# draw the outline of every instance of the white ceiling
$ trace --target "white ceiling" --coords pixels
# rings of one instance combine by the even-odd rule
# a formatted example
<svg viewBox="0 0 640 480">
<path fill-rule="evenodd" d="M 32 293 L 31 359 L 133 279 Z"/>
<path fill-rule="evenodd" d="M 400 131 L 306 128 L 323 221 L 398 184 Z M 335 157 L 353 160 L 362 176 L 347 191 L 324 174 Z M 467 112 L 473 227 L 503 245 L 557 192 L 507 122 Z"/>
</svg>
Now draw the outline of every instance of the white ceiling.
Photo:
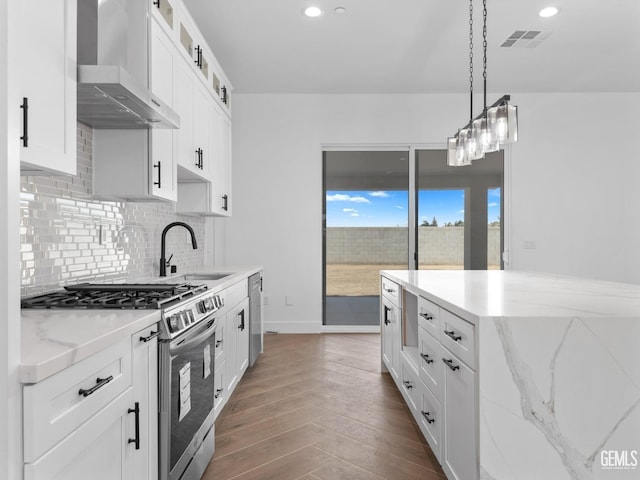
<svg viewBox="0 0 640 480">
<path fill-rule="evenodd" d="M 455 93 L 468 91 L 468 0 L 184 0 L 238 93 Z M 488 0 L 488 90 L 497 94 L 516 92 L 640 92 L 640 0 Z M 536 48 L 500 48 L 501 43 L 516 30 L 551 30 L 551 35 Z M 482 1 L 474 0 L 476 32 L 475 68 L 476 93 L 481 91 L 481 37 Z M 302 16 L 302 8 L 313 3 L 326 11 L 322 17 L 313 19 Z M 544 19 L 537 16 L 540 9 L 551 4 L 562 9 L 558 16 Z M 332 12 L 336 6 L 346 7 L 347 13 L 340 15 Z"/>
</svg>

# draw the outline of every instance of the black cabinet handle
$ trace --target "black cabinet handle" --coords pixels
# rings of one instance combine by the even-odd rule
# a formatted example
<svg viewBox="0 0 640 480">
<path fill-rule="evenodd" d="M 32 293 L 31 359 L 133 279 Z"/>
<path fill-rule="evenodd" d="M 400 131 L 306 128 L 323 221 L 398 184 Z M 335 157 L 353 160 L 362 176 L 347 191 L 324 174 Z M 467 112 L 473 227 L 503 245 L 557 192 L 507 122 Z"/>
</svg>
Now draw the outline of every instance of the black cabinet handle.
<svg viewBox="0 0 640 480">
<path fill-rule="evenodd" d="M 145 343 L 149 342 L 150 341 L 154 338 L 159 336 L 160 335 L 160 331 L 151 331 L 149 336 L 145 337 L 141 336 L 140 338 L 139 336 L 139 340 Z"/>
<path fill-rule="evenodd" d="M 22 141 L 23 147 L 28 147 L 28 98 L 23 96 L 23 101 L 20 107 L 23 112 L 23 134 L 20 138 Z"/>
<path fill-rule="evenodd" d="M 425 320 L 429 321 L 433 321 L 434 317 L 430 314 L 426 313 L 420 313 L 419 315 L 425 319 Z"/>
<path fill-rule="evenodd" d="M 219 398 L 219 397 L 223 390 L 224 389 L 220 388 L 218 390 L 217 388 L 214 396 L 215 399 Z"/>
<path fill-rule="evenodd" d="M 454 330 L 449 331 L 445 330 L 444 329 L 444 333 L 452 339 L 457 342 L 461 340 L 463 338 L 459 335 L 456 335 Z"/>
<path fill-rule="evenodd" d="M 215 344 L 215 346 L 216 348 L 220 346 L 220 344 L 221 346 L 223 342 L 222 338 L 221 340 L 217 340 Z"/>
<path fill-rule="evenodd" d="M 413 387 L 413 386 L 410 381 L 405 381 L 403 382 L 407 389 L 412 389 Z"/>
<path fill-rule="evenodd" d="M 153 1 L 153 5 L 155 5 L 159 10 L 160 6 L 160 0 L 155 0 Z"/>
<path fill-rule="evenodd" d="M 202 48 L 198 45 L 195 50 L 196 50 L 196 59 L 194 60 L 196 64 L 199 68 L 202 68 Z"/>
<path fill-rule="evenodd" d="M 128 414 L 135 413 L 135 438 L 128 438 L 128 444 L 133 443 L 135 444 L 135 449 L 138 450 L 140 449 L 140 415 L 139 403 L 135 402 L 133 409 L 128 409 Z"/>
<path fill-rule="evenodd" d="M 443 362 L 452 370 L 455 371 L 459 369 L 461 367 L 458 365 L 454 365 L 452 359 L 448 359 L 442 358 Z"/>
<path fill-rule="evenodd" d="M 159 188 L 161 188 L 161 161 L 158 161 L 157 165 L 154 165 L 153 167 L 158 169 L 158 181 L 152 183 L 155 185 Z"/>
<path fill-rule="evenodd" d="M 227 89 L 225 85 L 221 88 L 222 96 L 222 102 L 226 105 L 228 101 Z"/>
<path fill-rule="evenodd" d="M 199 148 L 195 150 L 196 156 L 196 162 L 195 164 L 197 168 L 202 169 L 203 169 L 203 150 L 200 148 Z"/>
<path fill-rule="evenodd" d="M 223 202 L 222 210 L 226 211 L 228 210 L 228 194 L 227 196 L 226 194 L 222 196 Z"/>
<path fill-rule="evenodd" d="M 86 397 L 94 393 L 99 389 L 106 385 L 108 383 L 114 379 L 112 375 L 105 378 L 96 378 L 96 385 L 88 389 L 80 389 L 78 393 L 82 396 Z"/>
<path fill-rule="evenodd" d="M 422 411 L 421 413 L 425 418 L 428 423 L 431 424 L 435 422 L 435 419 L 430 418 L 430 412 L 428 412 Z"/>
<path fill-rule="evenodd" d="M 386 289 L 385 288 L 386 292 L 391 293 L 395 293 L 395 290 L 393 289 Z"/>
<path fill-rule="evenodd" d="M 384 309 L 384 321 L 385 325 L 389 325 L 391 322 L 388 317 L 388 313 L 390 312 L 390 308 L 388 308 L 385 304 Z"/>
<path fill-rule="evenodd" d="M 434 360 L 427 354 L 420 354 L 421 356 L 427 364 L 430 364 L 434 362 Z"/>
<path fill-rule="evenodd" d="M 245 327 L 245 311 L 244 309 L 238 314 L 240 317 L 240 325 L 237 327 L 242 331 L 244 331 Z"/>
<path fill-rule="evenodd" d="M 158 101 L 152 98 L 151 97 L 151 102 L 157 106 L 160 107 L 161 105 Z"/>
</svg>

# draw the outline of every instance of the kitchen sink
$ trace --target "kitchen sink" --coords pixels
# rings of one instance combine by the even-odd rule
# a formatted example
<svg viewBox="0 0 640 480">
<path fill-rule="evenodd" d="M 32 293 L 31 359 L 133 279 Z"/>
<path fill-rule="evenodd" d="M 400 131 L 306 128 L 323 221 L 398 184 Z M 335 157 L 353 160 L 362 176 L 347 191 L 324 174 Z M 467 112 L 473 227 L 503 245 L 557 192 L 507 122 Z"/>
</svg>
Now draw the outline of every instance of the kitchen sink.
<svg viewBox="0 0 640 480">
<path fill-rule="evenodd" d="M 218 280 L 226 277 L 232 274 L 230 273 L 203 273 L 201 274 L 194 273 L 190 274 L 185 274 L 183 278 L 187 281 L 197 280 L 210 281 Z"/>
</svg>

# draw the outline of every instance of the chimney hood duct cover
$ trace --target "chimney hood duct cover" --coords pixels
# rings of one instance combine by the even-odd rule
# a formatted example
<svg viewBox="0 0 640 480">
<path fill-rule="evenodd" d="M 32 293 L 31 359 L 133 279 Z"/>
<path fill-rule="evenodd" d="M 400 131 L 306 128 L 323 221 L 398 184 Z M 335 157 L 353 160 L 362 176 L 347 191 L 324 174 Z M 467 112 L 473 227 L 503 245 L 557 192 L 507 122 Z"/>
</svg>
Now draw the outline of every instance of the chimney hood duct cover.
<svg viewBox="0 0 640 480">
<path fill-rule="evenodd" d="M 107 129 L 142 129 L 157 128 L 172 129 L 179 128 L 180 120 L 178 114 L 142 86 L 120 66 L 78 65 L 77 108 L 78 120 L 94 128 Z"/>
<path fill-rule="evenodd" d="M 146 0 L 78 0 L 77 44 L 78 48 L 77 85 L 77 120 L 97 129 L 149 129 L 153 128 L 174 129 L 179 128 L 180 116 L 148 89 L 149 77 L 149 56 L 150 2 Z"/>
</svg>

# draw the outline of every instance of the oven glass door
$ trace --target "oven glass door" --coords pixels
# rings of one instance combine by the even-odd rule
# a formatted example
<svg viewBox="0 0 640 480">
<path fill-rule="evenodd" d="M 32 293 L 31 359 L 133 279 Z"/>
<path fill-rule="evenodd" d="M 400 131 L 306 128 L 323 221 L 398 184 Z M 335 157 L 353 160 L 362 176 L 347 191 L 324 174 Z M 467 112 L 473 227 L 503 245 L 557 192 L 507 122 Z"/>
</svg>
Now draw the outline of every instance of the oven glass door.
<svg viewBox="0 0 640 480">
<path fill-rule="evenodd" d="M 169 347 L 171 376 L 170 415 L 171 428 L 170 451 L 170 470 L 171 472 L 214 407 L 214 379 L 215 333 L 214 318 L 197 327 L 182 338 L 172 341 Z"/>
</svg>

